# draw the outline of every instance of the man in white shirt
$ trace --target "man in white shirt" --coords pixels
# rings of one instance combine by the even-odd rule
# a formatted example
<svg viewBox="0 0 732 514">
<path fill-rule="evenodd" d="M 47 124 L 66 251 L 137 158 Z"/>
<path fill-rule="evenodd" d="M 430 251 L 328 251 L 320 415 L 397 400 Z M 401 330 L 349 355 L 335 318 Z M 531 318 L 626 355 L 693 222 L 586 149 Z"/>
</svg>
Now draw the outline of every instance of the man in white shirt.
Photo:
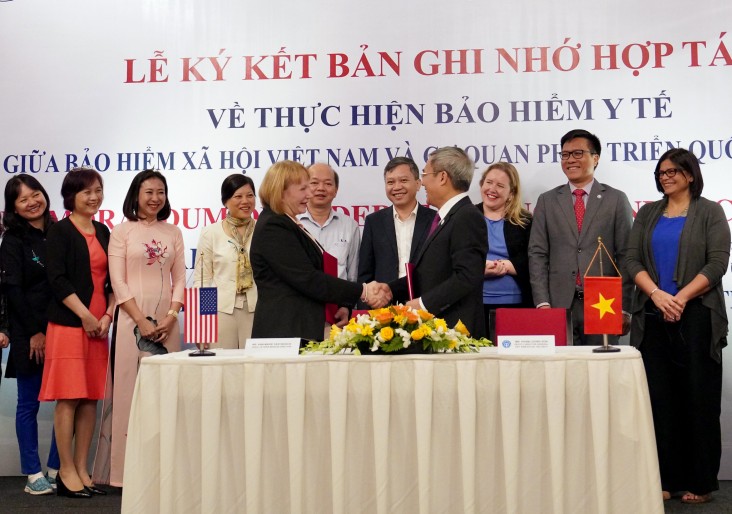
<svg viewBox="0 0 732 514">
<path fill-rule="evenodd" d="M 338 262 L 338 277 L 353 282 L 357 280 L 359 246 L 360 242 L 360 232 L 357 223 L 351 218 L 332 209 L 332 203 L 337 194 L 339 185 L 339 178 L 335 170 L 326 163 L 315 163 L 308 168 L 310 179 L 310 187 L 312 196 L 308 203 L 308 207 L 305 213 L 299 216 L 300 221 L 305 229 L 320 243 L 324 250 L 336 258 Z M 341 307 L 336 314 L 339 326 L 343 326 L 348 320 L 348 307 Z"/>
<path fill-rule="evenodd" d="M 405 264 L 413 261 L 425 240 L 436 211 L 419 204 L 416 195 L 422 185 L 419 175 L 419 169 L 412 159 L 405 157 L 395 157 L 388 162 L 384 171 L 385 192 L 387 197 L 392 203 L 391 207 L 369 214 L 365 219 L 363 237 L 359 256 L 358 281 L 364 283 L 373 281 L 390 282 L 404 276 L 406 272 Z"/>
</svg>

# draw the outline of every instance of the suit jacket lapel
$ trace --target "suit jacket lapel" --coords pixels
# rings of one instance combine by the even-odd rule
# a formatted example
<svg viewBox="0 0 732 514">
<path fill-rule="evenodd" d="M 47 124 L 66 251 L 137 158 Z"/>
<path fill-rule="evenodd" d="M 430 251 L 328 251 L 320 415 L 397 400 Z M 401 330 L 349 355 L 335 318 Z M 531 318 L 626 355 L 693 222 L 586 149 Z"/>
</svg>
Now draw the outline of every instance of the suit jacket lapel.
<svg viewBox="0 0 732 514">
<path fill-rule="evenodd" d="M 418 207 L 413 235 L 411 243 L 410 254 L 410 262 L 412 262 L 416 256 L 417 250 L 420 246 L 420 244 L 424 239 L 431 223 L 431 219 L 428 215 L 431 210 L 420 205 Z"/>
<path fill-rule="evenodd" d="M 399 259 L 398 254 L 398 244 L 396 238 L 394 215 L 395 211 L 393 205 L 385 210 L 384 216 L 379 217 L 382 223 L 381 230 L 383 230 L 386 238 L 389 242 L 389 246 L 397 263 Z"/>
<path fill-rule="evenodd" d="M 559 207 L 576 239 L 579 239 L 579 236 L 571 191 L 569 185 L 567 184 L 558 188 L 556 197 Z"/>
<path fill-rule="evenodd" d="M 437 227 L 432 235 L 429 236 L 422 247 L 416 260 L 415 259 L 415 264 L 417 264 L 431 243 L 445 227 L 450 221 L 455 212 L 464 207 L 467 202 L 468 208 L 474 208 L 468 197 L 464 197 L 453 206 Z"/>
</svg>

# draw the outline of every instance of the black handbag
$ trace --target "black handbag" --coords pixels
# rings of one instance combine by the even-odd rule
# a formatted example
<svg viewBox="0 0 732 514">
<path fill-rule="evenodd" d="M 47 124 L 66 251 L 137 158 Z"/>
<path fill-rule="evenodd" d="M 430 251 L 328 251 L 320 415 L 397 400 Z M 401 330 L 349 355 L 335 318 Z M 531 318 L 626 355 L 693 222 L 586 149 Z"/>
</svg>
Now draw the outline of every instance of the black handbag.
<svg viewBox="0 0 732 514">
<path fill-rule="evenodd" d="M 163 344 L 142 336 L 138 326 L 134 326 L 134 333 L 137 347 L 140 351 L 149 353 L 153 355 L 160 355 L 167 354 L 168 351 Z M 157 326 L 157 321 L 148 315 L 147 319 L 153 323 L 153 325 Z"/>
</svg>

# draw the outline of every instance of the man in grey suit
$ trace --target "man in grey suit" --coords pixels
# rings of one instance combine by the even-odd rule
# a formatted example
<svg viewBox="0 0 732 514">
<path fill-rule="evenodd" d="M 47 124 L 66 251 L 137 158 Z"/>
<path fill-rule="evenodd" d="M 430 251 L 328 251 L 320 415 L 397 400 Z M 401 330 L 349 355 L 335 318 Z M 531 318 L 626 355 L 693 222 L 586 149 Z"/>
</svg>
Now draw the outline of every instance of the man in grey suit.
<svg viewBox="0 0 732 514">
<path fill-rule="evenodd" d="M 406 275 L 405 264 L 413 261 L 426 238 L 436 211 L 419 204 L 416 196 L 422 184 L 419 177 L 419 169 L 412 159 L 405 157 L 395 157 L 388 162 L 384 171 L 385 192 L 387 197 L 392 203 L 391 207 L 374 212 L 366 216 L 358 263 L 358 283 L 367 283 L 375 281 L 387 283 Z"/>
<path fill-rule="evenodd" d="M 529 244 L 529 268 L 534 302 L 537 308 L 559 307 L 571 310 L 573 319 L 573 337 L 575 345 L 602 345 L 602 335 L 584 335 L 583 276 L 591 261 L 600 237 L 623 274 L 623 332 L 627 333 L 630 323 L 631 295 L 633 288 L 632 279 L 623 269 L 633 216 L 627 197 L 623 192 L 595 180 L 594 173 L 600 160 L 601 144 L 597 136 L 585 130 L 575 129 L 562 136 L 561 166 L 569 182 L 546 192 L 537 199 Z M 605 261 L 603 271 L 605 276 L 615 274 L 611 264 Z M 599 264 L 596 258 L 589 275 L 599 275 Z M 611 342 L 617 342 L 617 336 L 613 336 Z"/>
</svg>

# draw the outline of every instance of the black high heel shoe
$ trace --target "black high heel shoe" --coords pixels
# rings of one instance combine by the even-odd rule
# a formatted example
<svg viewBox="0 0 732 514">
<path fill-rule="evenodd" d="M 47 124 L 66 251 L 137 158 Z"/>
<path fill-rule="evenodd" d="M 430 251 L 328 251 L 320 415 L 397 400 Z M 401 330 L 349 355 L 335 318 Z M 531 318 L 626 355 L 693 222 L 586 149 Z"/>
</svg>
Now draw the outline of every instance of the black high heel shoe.
<svg viewBox="0 0 732 514">
<path fill-rule="evenodd" d="M 84 489 L 91 493 L 93 495 L 97 495 L 104 496 L 108 494 L 107 491 L 98 488 L 94 485 L 89 485 L 91 486 L 84 486 Z"/>
<path fill-rule="evenodd" d="M 60 473 L 57 476 L 57 496 L 60 496 L 70 498 L 92 498 L 92 493 L 85 488 L 81 489 L 83 490 L 73 491 L 69 490 L 63 482 Z"/>
<path fill-rule="evenodd" d="M 92 483 L 92 485 L 85 485 L 84 488 L 85 489 L 90 492 L 90 493 L 95 494 L 98 496 L 107 496 L 107 492 L 103 489 L 99 489 L 97 486 Z M 91 477 L 89 477 L 89 481 L 91 482 Z"/>
</svg>

